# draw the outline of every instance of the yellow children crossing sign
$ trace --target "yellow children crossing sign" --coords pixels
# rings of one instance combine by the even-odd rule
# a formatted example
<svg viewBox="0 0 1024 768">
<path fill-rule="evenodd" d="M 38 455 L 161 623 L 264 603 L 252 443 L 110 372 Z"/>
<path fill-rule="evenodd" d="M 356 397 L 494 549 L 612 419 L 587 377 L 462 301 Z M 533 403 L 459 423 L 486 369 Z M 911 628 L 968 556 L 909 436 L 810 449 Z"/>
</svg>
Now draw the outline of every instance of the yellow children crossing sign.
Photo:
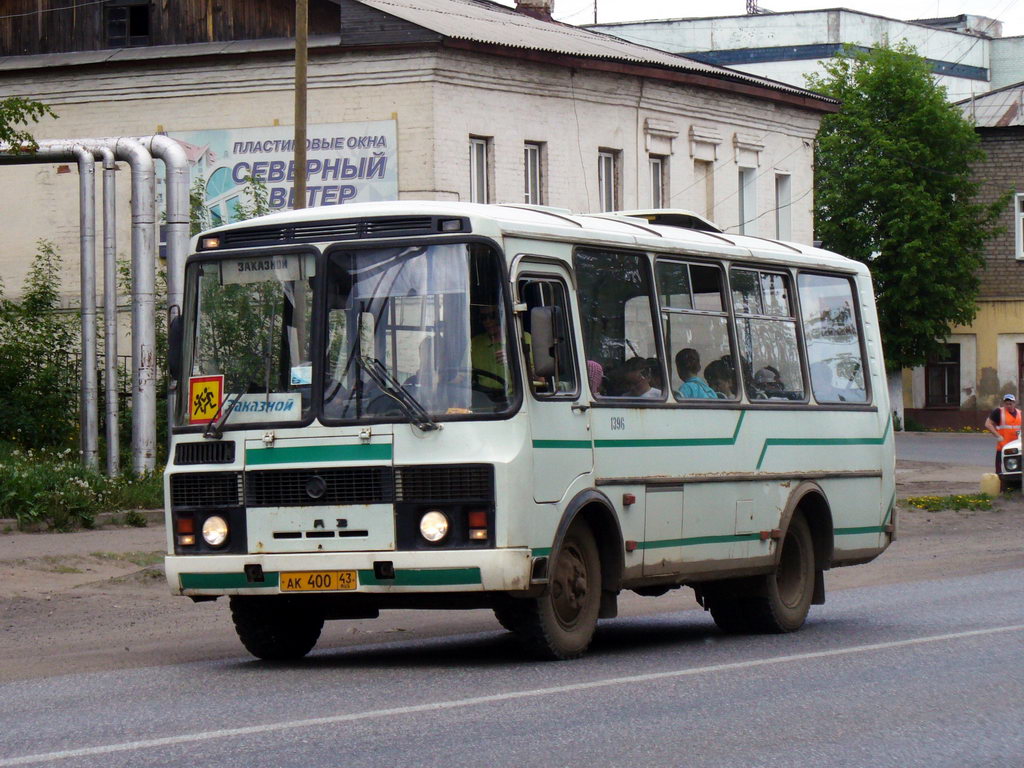
<svg viewBox="0 0 1024 768">
<path fill-rule="evenodd" d="M 224 375 L 193 377 L 189 378 L 189 424 L 208 423 L 213 420 L 220 406 L 223 395 Z"/>
</svg>

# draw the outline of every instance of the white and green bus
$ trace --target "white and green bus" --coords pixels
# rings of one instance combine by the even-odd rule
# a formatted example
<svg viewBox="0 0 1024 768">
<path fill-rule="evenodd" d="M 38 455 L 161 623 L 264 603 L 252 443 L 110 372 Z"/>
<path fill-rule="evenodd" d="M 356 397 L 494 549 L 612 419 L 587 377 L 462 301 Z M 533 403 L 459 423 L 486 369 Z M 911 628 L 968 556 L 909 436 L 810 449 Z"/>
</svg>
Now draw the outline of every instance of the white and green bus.
<svg viewBox="0 0 1024 768">
<path fill-rule="evenodd" d="M 801 627 L 811 605 L 824 603 L 824 571 L 873 560 L 894 537 L 894 446 L 879 333 L 869 273 L 862 264 L 813 247 L 727 234 L 686 212 L 583 215 L 547 208 L 430 202 L 393 202 L 338 206 L 283 213 L 218 228 L 198 236 L 186 266 L 184 313 L 172 326 L 172 372 L 180 382 L 166 482 L 168 549 L 166 573 L 172 591 L 200 602 L 227 595 L 240 640 L 257 658 L 300 658 L 314 647 L 325 620 L 375 617 L 385 608 L 488 609 L 536 656 L 562 659 L 585 653 L 600 618 L 613 618 L 624 589 L 652 597 L 686 585 L 726 632 L 789 632 Z"/>
</svg>

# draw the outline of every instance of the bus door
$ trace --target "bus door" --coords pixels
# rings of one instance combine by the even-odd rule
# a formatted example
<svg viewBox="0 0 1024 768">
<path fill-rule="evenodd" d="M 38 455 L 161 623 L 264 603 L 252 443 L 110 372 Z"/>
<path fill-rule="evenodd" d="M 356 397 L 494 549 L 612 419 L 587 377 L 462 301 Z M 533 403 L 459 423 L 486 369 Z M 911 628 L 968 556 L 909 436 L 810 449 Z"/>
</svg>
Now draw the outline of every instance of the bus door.
<svg viewBox="0 0 1024 768">
<path fill-rule="evenodd" d="M 582 382 L 575 351 L 580 343 L 567 270 L 558 264 L 525 260 L 518 264 L 515 283 L 528 393 L 526 399 L 532 430 L 534 497 L 537 502 L 556 502 L 562 499 L 577 478 L 593 471 L 593 446 L 590 428 L 589 396 Z"/>
</svg>

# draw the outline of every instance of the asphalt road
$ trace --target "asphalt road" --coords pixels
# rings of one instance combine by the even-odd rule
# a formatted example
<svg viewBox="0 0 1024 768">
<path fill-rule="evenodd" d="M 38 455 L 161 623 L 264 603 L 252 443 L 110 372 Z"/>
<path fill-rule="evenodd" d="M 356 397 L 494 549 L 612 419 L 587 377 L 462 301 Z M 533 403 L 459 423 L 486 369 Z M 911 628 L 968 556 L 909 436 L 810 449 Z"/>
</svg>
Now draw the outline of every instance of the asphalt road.
<svg viewBox="0 0 1024 768">
<path fill-rule="evenodd" d="M 898 460 L 919 461 L 983 467 L 990 471 L 994 461 L 996 439 L 988 434 L 966 433 L 935 433 L 904 432 L 895 434 L 896 446 L 896 456 Z"/>
<path fill-rule="evenodd" d="M 716 630 L 707 614 L 694 610 L 603 622 L 591 653 L 575 663 L 524 662 L 504 632 L 489 632 L 314 652 L 305 662 L 274 666 L 245 658 L 30 680 L 1 686 L 0 766 L 225 766 L 314 768 L 318 766 L 704 766 L 840 766 L 1021 767 L 1024 753 L 1024 568 L 972 576 L 839 591 L 814 609 L 803 631 L 784 636 L 726 637 Z"/>
</svg>

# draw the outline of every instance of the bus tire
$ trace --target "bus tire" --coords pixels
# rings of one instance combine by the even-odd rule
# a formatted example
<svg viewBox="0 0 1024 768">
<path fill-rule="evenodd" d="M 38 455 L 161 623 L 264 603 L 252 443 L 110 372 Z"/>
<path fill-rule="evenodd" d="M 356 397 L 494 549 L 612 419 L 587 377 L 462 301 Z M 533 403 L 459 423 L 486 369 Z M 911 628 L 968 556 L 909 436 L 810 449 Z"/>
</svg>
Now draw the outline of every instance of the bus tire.
<svg viewBox="0 0 1024 768">
<path fill-rule="evenodd" d="M 590 644 L 596 629 L 601 600 L 601 565 L 597 545 L 590 527 L 584 521 L 577 521 L 568 530 L 549 573 L 549 581 L 543 593 L 537 598 L 511 601 L 496 613 L 500 622 L 515 633 L 522 646 L 532 655 L 545 660 L 565 660 L 583 656 Z"/>
<path fill-rule="evenodd" d="M 749 612 L 745 600 L 738 598 L 714 597 L 708 600 L 708 609 L 716 625 L 724 632 L 730 634 L 742 634 L 750 631 L 750 624 L 747 618 Z"/>
<path fill-rule="evenodd" d="M 255 657 L 270 661 L 294 660 L 304 657 L 315 645 L 320 635 L 324 622 L 323 617 L 304 609 L 294 600 L 286 596 L 231 596 L 230 601 L 231 612 L 236 631 L 244 647 Z"/>
<path fill-rule="evenodd" d="M 751 599 L 747 618 L 752 631 L 764 633 L 785 633 L 797 630 L 802 626 L 807 616 L 813 597 L 815 574 L 815 564 L 813 542 L 808 524 L 802 513 L 798 512 L 792 518 L 782 543 L 782 550 L 774 573 L 765 577 L 762 595 Z"/>
<path fill-rule="evenodd" d="M 797 630 L 803 625 L 813 599 L 815 572 L 813 541 L 808 525 L 802 513 L 798 512 L 793 516 L 783 541 L 778 564 L 773 572 L 762 577 L 722 583 L 707 595 L 707 606 L 717 626 L 726 633 L 785 633 Z"/>
</svg>

